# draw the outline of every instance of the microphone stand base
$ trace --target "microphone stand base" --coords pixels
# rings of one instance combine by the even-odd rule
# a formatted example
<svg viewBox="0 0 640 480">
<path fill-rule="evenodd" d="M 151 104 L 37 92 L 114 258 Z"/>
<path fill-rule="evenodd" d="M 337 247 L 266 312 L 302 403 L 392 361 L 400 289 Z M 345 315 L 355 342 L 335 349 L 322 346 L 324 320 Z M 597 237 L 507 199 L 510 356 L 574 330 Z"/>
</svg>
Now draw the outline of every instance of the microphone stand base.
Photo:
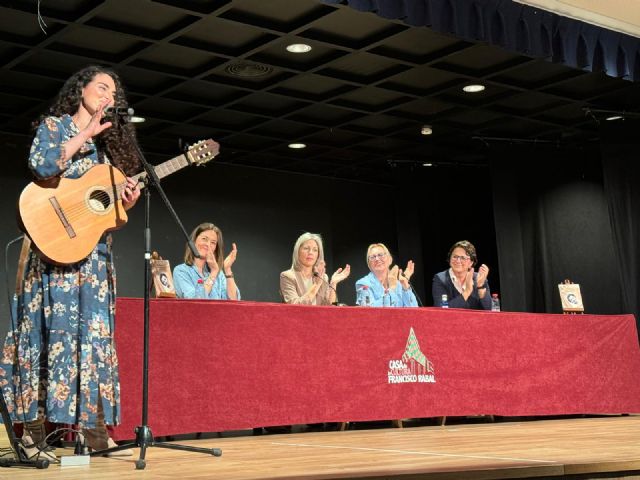
<svg viewBox="0 0 640 480">
<path fill-rule="evenodd" d="M 137 471 L 146 468 L 146 462 L 145 458 L 147 448 L 155 447 L 208 454 L 217 457 L 223 456 L 221 448 L 209 448 L 195 447 L 170 443 L 156 442 L 150 429 L 146 424 L 135 428 L 136 438 L 133 442 L 106 449 L 94 451 L 89 453 L 90 456 L 100 456 L 107 455 L 114 452 L 132 448 L 140 448 L 140 455 L 138 459 L 135 463 Z"/>
</svg>

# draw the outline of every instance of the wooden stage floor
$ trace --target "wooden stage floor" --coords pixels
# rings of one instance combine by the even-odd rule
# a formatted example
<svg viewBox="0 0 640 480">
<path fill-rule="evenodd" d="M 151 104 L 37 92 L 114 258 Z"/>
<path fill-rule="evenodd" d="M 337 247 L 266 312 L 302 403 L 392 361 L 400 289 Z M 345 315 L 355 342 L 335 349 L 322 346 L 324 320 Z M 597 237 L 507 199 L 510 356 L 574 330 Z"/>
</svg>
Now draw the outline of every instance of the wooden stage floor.
<svg viewBox="0 0 640 480">
<path fill-rule="evenodd" d="M 296 479 L 307 480 L 330 479 L 472 479 L 541 478 L 640 478 L 640 416 L 572 418 L 449 425 L 367 429 L 326 432 L 312 432 L 254 436 L 249 435 L 218 438 L 212 434 L 208 438 L 183 440 L 177 443 L 198 446 L 223 448 L 223 457 L 217 457 L 160 448 L 149 448 L 146 470 L 135 470 L 134 462 L 140 450 L 134 449 L 134 458 L 91 458 L 90 466 L 76 467 L 51 466 L 45 470 L 0 468 L 0 478 L 20 480 L 33 479 L 119 479 L 169 479 L 212 478 L 228 480 L 263 479 Z M 58 449 L 58 453 L 72 454 L 72 450 Z"/>
</svg>

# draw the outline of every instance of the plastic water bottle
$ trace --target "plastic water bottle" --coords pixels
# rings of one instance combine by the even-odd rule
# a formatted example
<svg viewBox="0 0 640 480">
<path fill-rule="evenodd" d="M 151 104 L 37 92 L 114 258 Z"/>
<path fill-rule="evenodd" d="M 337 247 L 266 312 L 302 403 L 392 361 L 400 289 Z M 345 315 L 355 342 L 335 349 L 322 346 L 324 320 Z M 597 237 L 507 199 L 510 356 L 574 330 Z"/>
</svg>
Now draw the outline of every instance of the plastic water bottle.
<svg viewBox="0 0 640 480">
<path fill-rule="evenodd" d="M 448 302 L 448 296 L 445 294 L 443 294 L 441 298 L 441 308 L 447 308 L 449 307 Z"/>
<path fill-rule="evenodd" d="M 383 307 L 391 307 L 391 296 L 388 289 L 385 289 L 383 296 Z"/>
<path fill-rule="evenodd" d="M 495 311 L 497 312 L 501 311 L 500 302 L 499 298 L 498 293 L 493 293 L 491 296 L 491 311 Z"/>
<path fill-rule="evenodd" d="M 364 307 L 370 307 L 371 305 L 371 296 L 369 291 L 369 287 L 367 285 L 363 285 L 359 290 L 358 299 L 358 305 Z"/>
<path fill-rule="evenodd" d="M 206 298 L 206 293 L 203 279 L 199 278 L 197 282 L 195 293 L 195 298 L 200 299 L 202 299 Z"/>
</svg>

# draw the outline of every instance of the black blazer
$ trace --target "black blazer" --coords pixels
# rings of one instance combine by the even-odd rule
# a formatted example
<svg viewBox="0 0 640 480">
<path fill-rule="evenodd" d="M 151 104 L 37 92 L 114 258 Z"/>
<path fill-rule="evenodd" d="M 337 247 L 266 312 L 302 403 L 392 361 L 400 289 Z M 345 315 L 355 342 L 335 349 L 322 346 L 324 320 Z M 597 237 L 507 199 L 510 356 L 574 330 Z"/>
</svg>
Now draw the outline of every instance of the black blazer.
<svg viewBox="0 0 640 480">
<path fill-rule="evenodd" d="M 477 272 L 474 272 L 474 287 L 472 292 L 466 301 L 455 287 L 449 273 L 449 269 L 435 274 L 432 281 L 432 293 L 434 306 L 440 307 L 442 302 L 442 295 L 446 293 L 448 300 L 448 305 L 452 308 L 457 308 L 487 310 L 491 310 L 491 295 L 489 287 L 488 280 L 484 282 L 487 289 L 484 298 L 480 299 L 478 295 L 478 291 L 476 285 Z"/>
</svg>

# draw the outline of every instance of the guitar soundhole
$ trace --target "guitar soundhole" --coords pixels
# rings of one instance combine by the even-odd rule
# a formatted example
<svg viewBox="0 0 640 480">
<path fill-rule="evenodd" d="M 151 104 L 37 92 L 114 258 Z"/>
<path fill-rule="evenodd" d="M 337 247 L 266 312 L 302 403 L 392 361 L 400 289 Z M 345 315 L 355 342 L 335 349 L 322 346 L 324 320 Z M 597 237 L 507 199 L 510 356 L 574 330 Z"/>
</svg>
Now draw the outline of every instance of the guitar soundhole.
<svg viewBox="0 0 640 480">
<path fill-rule="evenodd" d="M 105 191 L 96 189 L 89 194 L 88 201 L 90 208 L 96 213 L 103 213 L 107 211 L 111 205 L 112 201 L 110 195 Z"/>
</svg>

